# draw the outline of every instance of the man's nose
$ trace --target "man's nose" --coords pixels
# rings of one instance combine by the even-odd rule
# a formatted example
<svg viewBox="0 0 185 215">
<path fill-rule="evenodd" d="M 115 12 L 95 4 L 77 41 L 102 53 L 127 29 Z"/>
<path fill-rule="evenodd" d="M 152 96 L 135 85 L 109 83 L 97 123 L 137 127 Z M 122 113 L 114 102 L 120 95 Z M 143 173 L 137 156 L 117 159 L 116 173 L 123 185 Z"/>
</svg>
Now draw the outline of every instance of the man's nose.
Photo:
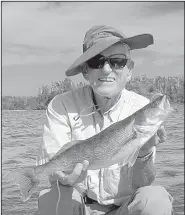
<svg viewBox="0 0 185 215">
<path fill-rule="evenodd" d="M 103 64 L 105 65 L 102 67 L 102 72 L 108 73 L 112 72 L 112 69 L 107 61 Z"/>
</svg>

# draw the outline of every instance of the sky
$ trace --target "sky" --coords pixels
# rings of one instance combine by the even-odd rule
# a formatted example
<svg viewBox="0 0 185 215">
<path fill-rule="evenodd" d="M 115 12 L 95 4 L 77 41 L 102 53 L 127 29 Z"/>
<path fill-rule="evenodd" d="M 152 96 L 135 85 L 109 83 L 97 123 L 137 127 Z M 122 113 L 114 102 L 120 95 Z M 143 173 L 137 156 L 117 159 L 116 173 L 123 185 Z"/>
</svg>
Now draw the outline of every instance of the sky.
<svg viewBox="0 0 185 215">
<path fill-rule="evenodd" d="M 51 86 L 52 82 L 65 80 L 65 70 L 82 54 L 82 44 L 86 31 L 95 25 L 103 24 L 111 26 L 120 30 L 128 37 L 144 33 L 149 33 L 153 35 L 154 39 L 154 44 L 145 49 L 135 50 L 131 51 L 131 56 L 135 63 L 135 67 L 133 71 L 133 77 L 143 75 L 148 77 L 163 76 L 182 76 L 184 73 L 184 2 L 59 2 L 2 2 L 2 95 L 21 96 L 35 96 L 43 85 Z M 85 82 L 81 74 L 71 78 L 74 83 Z"/>
</svg>

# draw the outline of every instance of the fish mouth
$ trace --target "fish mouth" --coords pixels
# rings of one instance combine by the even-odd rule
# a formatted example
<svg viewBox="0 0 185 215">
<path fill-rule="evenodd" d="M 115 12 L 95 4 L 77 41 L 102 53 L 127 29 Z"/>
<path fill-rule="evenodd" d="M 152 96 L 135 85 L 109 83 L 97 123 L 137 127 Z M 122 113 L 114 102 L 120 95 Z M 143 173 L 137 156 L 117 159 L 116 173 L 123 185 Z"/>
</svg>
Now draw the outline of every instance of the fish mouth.
<svg viewBox="0 0 185 215">
<path fill-rule="evenodd" d="M 103 78 L 98 78 L 99 81 L 103 82 L 107 82 L 111 83 L 115 81 L 115 78 L 109 77 L 101 77 Z"/>
</svg>

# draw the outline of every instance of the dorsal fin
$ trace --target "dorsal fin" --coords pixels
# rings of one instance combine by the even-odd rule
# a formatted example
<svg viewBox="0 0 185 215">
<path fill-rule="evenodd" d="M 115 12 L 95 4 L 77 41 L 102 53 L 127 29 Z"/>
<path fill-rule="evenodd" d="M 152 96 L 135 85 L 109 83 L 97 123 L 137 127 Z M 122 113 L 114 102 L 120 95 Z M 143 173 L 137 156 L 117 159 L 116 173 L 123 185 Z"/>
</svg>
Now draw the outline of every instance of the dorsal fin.
<svg viewBox="0 0 185 215">
<path fill-rule="evenodd" d="M 81 141 L 84 141 L 82 140 L 74 140 L 76 141 L 72 141 L 67 143 L 58 151 L 57 152 L 52 158 L 53 160 L 53 158 L 58 156 L 58 155 L 62 153 L 74 145 L 81 143 Z"/>
</svg>

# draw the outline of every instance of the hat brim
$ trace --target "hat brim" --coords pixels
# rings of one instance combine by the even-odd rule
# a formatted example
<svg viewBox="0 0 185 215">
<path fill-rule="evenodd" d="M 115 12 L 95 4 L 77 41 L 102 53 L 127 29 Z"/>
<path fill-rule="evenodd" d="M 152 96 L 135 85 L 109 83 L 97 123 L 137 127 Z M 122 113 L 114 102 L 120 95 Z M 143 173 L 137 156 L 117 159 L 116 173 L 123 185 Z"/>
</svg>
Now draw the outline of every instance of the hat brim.
<svg viewBox="0 0 185 215">
<path fill-rule="evenodd" d="M 128 38 L 123 39 L 113 36 L 105 38 L 102 40 L 98 41 L 80 56 L 65 72 L 66 76 L 72 76 L 81 73 L 81 70 L 76 68 L 85 62 L 103 51 L 114 44 L 120 41 L 121 41 L 129 46 L 131 50 L 145 48 L 150 45 L 153 44 L 153 36 L 150 34 L 142 34 L 140 35 L 139 35 Z"/>
</svg>

